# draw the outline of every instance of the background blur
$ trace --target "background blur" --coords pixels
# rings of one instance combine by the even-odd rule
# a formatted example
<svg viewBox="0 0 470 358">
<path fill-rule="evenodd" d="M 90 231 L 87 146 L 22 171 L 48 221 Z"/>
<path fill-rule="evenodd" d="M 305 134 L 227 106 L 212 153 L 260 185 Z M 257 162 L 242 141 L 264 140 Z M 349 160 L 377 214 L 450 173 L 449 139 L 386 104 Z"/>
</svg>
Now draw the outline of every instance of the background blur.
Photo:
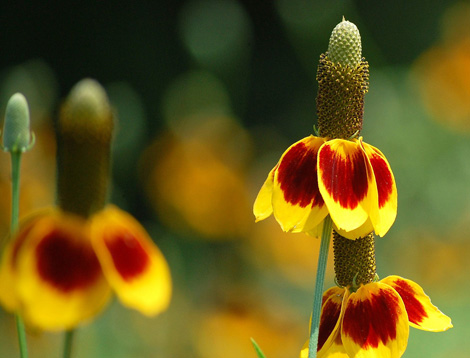
<svg viewBox="0 0 470 358">
<path fill-rule="evenodd" d="M 377 240 L 378 275 L 397 274 L 420 283 L 438 307 L 453 319 L 454 329 L 439 334 L 412 330 L 405 357 L 468 357 L 470 273 L 470 56 L 470 2 L 442 1 L 328 1 L 284 0 L 266 1 L 208 0 L 180 1 L 163 0 L 112 5 L 104 2 L 81 1 L 80 6 L 41 7 L 19 2 L 0 5 L 0 112 L 3 119 L 6 101 L 16 91 L 24 92 L 29 101 L 37 145 L 23 157 L 21 213 L 54 203 L 55 142 L 52 127 L 59 105 L 74 84 L 85 77 L 93 77 L 105 86 L 119 121 L 114 146 L 113 186 L 111 200 L 140 219 L 170 263 L 175 291 L 169 311 L 151 320 L 114 302 L 100 317 L 79 329 L 73 357 L 256 358 L 249 339 L 253 336 L 269 358 L 297 357 L 307 337 L 319 241 L 302 234 L 283 234 L 272 217 L 255 225 L 251 206 L 268 172 L 289 145 L 310 134 L 315 123 L 316 72 L 318 57 L 327 49 L 330 33 L 343 16 L 357 25 L 362 35 L 363 53 L 370 65 L 370 90 L 365 103 L 364 139 L 384 152 L 394 170 L 399 192 L 398 218 L 387 236 Z M 62 334 L 33 332 L 29 334 L 30 357 L 60 357 Z M 0 155 L 0 230 L 6 234 L 10 215 L 9 155 Z M 0 310 L 0 357 L 17 357 L 16 332 L 12 316 Z M 332 254 L 325 285 L 333 286 Z"/>
</svg>

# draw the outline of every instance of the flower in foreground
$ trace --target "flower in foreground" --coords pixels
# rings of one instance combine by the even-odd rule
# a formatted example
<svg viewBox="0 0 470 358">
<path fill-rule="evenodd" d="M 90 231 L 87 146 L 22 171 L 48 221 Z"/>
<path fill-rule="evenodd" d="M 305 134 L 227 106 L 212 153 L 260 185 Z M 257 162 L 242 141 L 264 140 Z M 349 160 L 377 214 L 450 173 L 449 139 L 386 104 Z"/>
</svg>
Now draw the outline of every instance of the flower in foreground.
<svg viewBox="0 0 470 358">
<path fill-rule="evenodd" d="M 338 358 L 361 357 L 385 357 L 396 358 L 401 357 L 406 348 L 409 334 L 409 326 L 428 331 L 437 332 L 444 331 L 452 327 L 451 320 L 434 306 L 421 287 L 413 281 L 396 276 L 389 276 L 379 281 L 361 285 L 354 293 L 348 288 L 333 287 L 324 292 L 323 299 L 317 354 L 317 358 L 332 357 Z M 301 351 L 300 358 L 308 357 L 308 340 Z"/>
<path fill-rule="evenodd" d="M 48 209 L 34 215 L 23 222 L 16 236 L 5 249 L 0 271 L 0 301 L 5 308 L 12 311 L 18 311 L 29 325 L 48 330 L 71 329 L 84 320 L 91 318 L 104 308 L 113 290 L 122 303 L 147 315 L 156 315 L 167 308 L 171 294 L 171 280 L 168 266 L 162 254 L 153 243 L 145 230 L 133 217 L 114 206 L 109 205 L 87 219 L 58 209 Z"/>
<path fill-rule="evenodd" d="M 304 232 L 320 237 L 323 219 L 329 214 L 331 216 L 335 230 L 343 236 L 352 239 L 365 236 L 373 231 L 380 236 L 384 236 L 395 220 L 397 209 L 397 193 L 395 181 L 389 163 L 380 150 L 362 141 L 362 136 L 358 139 L 328 139 L 311 135 L 295 143 L 284 152 L 276 166 L 271 170 L 254 203 L 254 214 L 258 222 L 273 214 L 285 232 Z"/>
</svg>

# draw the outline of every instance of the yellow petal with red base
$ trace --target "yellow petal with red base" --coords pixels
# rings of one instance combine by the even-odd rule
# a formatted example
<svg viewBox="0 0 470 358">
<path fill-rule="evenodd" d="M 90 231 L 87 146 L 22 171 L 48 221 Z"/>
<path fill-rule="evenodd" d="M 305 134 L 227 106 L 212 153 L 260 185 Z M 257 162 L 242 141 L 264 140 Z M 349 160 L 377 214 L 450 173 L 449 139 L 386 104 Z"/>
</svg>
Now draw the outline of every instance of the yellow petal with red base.
<svg viewBox="0 0 470 358">
<path fill-rule="evenodd" d="M 291 232 L 306 232 L 311 230 L 321 223 L 328 213 L 318 187 L 317 168 L 317 157 L 318 151 L 325 140 L 314 136 L 309 136 L 295 143 L 286 150 L 282 156 L 274 173 L 272 205 L 275 218 L 279 223 L 284 231 Z"/>
<path fill-rule="evenodd" d="M 253 210 L 256 220 L 256 222 L 263 220 L 270 216 L 273 212 L 272 203 L 272 198 L 274 177 L 274 173 L 277 168 L 277 164 L 270 172 L 261 189 L 260 190 L 254 203 Z"/>
<path fill-rule="evenodd" d="M 110 288 L 102 273 L 100 265 L 91 245 L 84 220 L 78 217 L 58 212 L 52 212 L 42 216 L 36 217 L 31 224 L 24 227 L 18 234 L 12 254 L 12 265 L 16 280 L 15 284 L 17 297 L 20 307 L 20 312 L 27 324 L 46 330 L 61 330 L 73 328 L 83 321 L 91 318 L 103 309 L 110 297 Z"/>
<path fill-rule="evenodd" d="M 337 228 L 347 233 L 359 228 L 371 217 L 371 221 L 375 222 L 372 218 L 377 216 L 377 188 L 371 164 L 358 140 L 349 140 L 335 139 L 325 143 L 320 149 L 318 155 L 318 183 L 320 191 L 333 221 Z M 366 236 L 371 231 L 358 233 L 360 237 Z M 348 236 L 348 238 L 357 238 Z"/>
<path fill-rule="evenodd" d="M 338 346 L 338 340 L 341 346 L 341 337 L 340 328 L 346 302 L 349 296 L 349 290 L 337 287 L 332 287 L 325 292 L 323 296 L 323 301 L 320 319 L 319 335 L 318 339 L 317 356 L 318 358 L 329 357 L 329 353 L 332 346 Z M 337 347 L 333 349 L 336 350 Z"/>
<path fill-rule="evenodd" d="M 380 281 L 381 282 L 387 284 L 396 290 L 402 299 L 406 308 L 410 325 L 419 329 L 436 332 L 444 331 L 452 327 L 451 319 L 440 311 L 437 307 L 432 304 L 430 299 L 421 287 L 413 281 L 396 276 L 389 276 Z"/>
<path fill-rule="evenodd" d="M 347 299 L 349 292 L 348 290 L 337 287 L 332 287 L 323 293 L 319 331 L 317 351 L 317 358 L 330 357 L 330 354 L 332 345 L 338 345 L 335 343 L 339 338 L 339 342 L 341 345 L 340 331 L 340 327 L 342 316 L 344 312 L 343 305 Z M 308 352 L 309 340 L 307 340 L 301 351 L 300 358 L 308 357 Z M 333 350 L 337 352 L 337 347 Z"/>
<path fill-rule="evenodd" d="M 395 180 L 390 166 L 386 158 L 380 150 L 364 142 L 360 141 L 361 144 L 368 158 L 373 170 L 378 193 L 378 217 L 371 217 L 375 233 L 380 236 L 384 236 L 388 231 L 394 222 L 397 214 L 397 190 Z"/>
<path fill-rule="evenodd" d="M 403 301 L 396 291 L 386 284 L 378 282 L 361 286 L 355 293 L 351 293 L 346 303 L 341 330 L 341 336 L 344 347 L 350 357 L 365 358 L 379 357 L 384 358 L 399 358 L 405 351 L 409 334 L 409 327 L 407 314 Z"/>
<path fill-rule="evenodd" d="M 92 243 L 106 277 L 122 303 L 129 307 L 134 308 L 147 315 L 155 315 L 166 309 L 170 303 L 172 285 L 168 264 L 160 251 L 152 241 L 145 230 L 132 216 L 113 206 L 108 207 L 94 215 L 91 220 L 91 235 Z"/>
</svg>

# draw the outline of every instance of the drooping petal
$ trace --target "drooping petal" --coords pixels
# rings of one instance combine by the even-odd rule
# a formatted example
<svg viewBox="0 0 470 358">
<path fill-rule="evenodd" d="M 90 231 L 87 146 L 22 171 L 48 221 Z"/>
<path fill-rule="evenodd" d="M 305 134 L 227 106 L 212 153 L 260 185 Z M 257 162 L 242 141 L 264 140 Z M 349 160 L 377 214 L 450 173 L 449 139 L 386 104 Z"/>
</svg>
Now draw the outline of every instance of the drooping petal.
<svg viewBox="0 0 470 358">
<path fill-rule="evenodd" d="M 18 237 L 21 243 L 15 250 L 13 257 L 15 270 L 17 298 L 21 305 L 21 313 L 27 323 L 42 329 L 51 330 L 60 330 L 72 328 L 97 314 L 107 303 L 111 293 L 110 288 L 103 275 L 97 258 L 94 252 L 88 235 L 85 229 L 86 225 L 84 219 L 59 212 L 56 212 L 37 218 L 31 226 L 26 226 L 26 234 L 20 230 Z"/>
<path fill-rule="evenodd" d="M 279 165 L 277 165 L 269 172 L 268 176 L 258 194 L 253 207 L 253 212 L 255 216 L 257 222 L 265 219 L 270 216 L 273 212 L 272 203 L 272 199 L 274 176 L 275 171 Z"/>
<path fill-rule="evenodd" d="M 347 233 L 362 226 L 370 216 L 378 215 L 374 210 L 374 203 L 377 203 L 377 188 L 375 184 L 372 167 L 358 140 L 351 141 L 339 139 L 335 139 L 325 143 L 320 149 L 318 155 L 318 165 L 319 189 L 333 221 L 337 227 Z M 359 236 L 364 236 L 370 233 L 371 232 L 361 232 Z M 347 236 L 353 239 L 357 237 Z"/>
<path fill-rule="evenodd" d="M 168 264 L 160 251 L 152 241 L 145 230 L 132 216 L 113 206 L 108 207 L 94 215 L 91 220 L 91 235 L 92 243 L 106 277 L 123 304 L 136 309 L 147 315 L 155 315 L 166 309 L 170 301 L 172 285 Z"/>
<path fill-rule="evenodd" d="M 395 180 L 390 166 L 386 158 L 380 150 L 368 144 L 361 141 L 361 144 L 366 154 L 373 169 L 378 193 L 378 214 L 377 221 L 373 223 L 375 233 L 380 236 L 384 236 L 388 231 L 394 222 L 397 214 L 397 190 Z"/>
<path fill-rule="evenodd" d="M 317 352 L 317 358 L 330 357 L 331 349 L 332 345 L 338 345 L 334 342 L 338 341 L 341 346 L 340 330 L 340 326 L 342 314 L 344 313 L 343 304 L 347 299 L 349 292 L 348 290 L 337 287 L 332 287 L 323 293 L 318 341 Z M 301 351 L 300 358 L 308 357 L 308 352 L 309 340 L 307 340 Z M 333 350 L 337 352 L 337 347 Z"/>
<path fill-rule="evenodd" d="M 361 286 L 355 293 L 351 293 L 347 301 L 342 323 L 341 336 L 344 347 L 350 357 L 363 358 L 381 357 L 386 358 L 399 358 L 405 351 L 409 334 L 409 325 L 405 307 L 402 300 L 395 290 L 382 283 L 378 282 Z"/>
<path fill-rule="evenodd" d="M 340 335 L 340 326 L 345 306 L 344 304 L 349 296 L 349 290 L 337 287 L 332 287 L 325 292 L 323 296 L 323 301 L 322 310 L 320 318 L 320 323 L 317 353 L 318 358 L 329 357 L 326 353 L 338 338 L 341 342 Z"/>
<path fill-rule="evenodd" d="M 318 150 L 325 140 L 314 136 L 309 136 L 295 143 L 286 150 L 280 160 L 274 178 L 273 195 L 272 202 L 274 215 L 284 231 L 291 232 L 306 232 L 316 227 L 326 216 L 328 212 L 318 188 L 317 167 L 317 158 Z"/>
<path fill-rule="evenodd" d="M 410 325 L 419 329 L 436 332 L 444 331 L 452 327 L 451 319 L 440 311 L 437 307 L 432 304 L 430 299 L 421 287 L 413 281 L 396 276 L 389 276 L 380 281 L 390 286 L 396 290 L 402 299 L 406 308 Z"/>
</svg>

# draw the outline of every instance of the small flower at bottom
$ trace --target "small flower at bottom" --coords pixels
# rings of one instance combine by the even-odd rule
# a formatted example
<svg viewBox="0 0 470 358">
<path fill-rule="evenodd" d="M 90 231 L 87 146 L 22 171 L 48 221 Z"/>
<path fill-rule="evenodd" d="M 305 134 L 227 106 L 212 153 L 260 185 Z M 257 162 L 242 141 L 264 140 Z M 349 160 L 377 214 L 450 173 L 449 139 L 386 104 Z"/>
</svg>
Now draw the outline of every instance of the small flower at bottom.
<svg viewBox="0 0 470 358">
<path fill-rule="evenodd" d="M 17 234 L 5 250 L 0 268 L 0 303 L 9 311 L 18 311 L 29 325 L 46 330 L 70 329 L 98 314 L 106 306 L 113 289 L 123 303 L 140 311 L 145 314 L 157 314 L 168 306 L 171 290 L 171 281 L 167 263 L 158 249 L 151 241 L 144 229 L 128 214 L 112 206 L 108 206 L 88 219 L 56 209 L 44 210 L 23 221 Z M 125 284 L 118 283 L 120 276 Z M 101 248 L 103 242 L 107 249 Z"/>
<path fill-rule="evenodd" d="M 284 152 L 276 166 L 272 169 L 259 193 L 254 205 L 254 214 L 257 221 L 262 220 L 273 214 L 285 232 L 304 232 L 320 237 L 323 219 L 329 214 L 333 221 L 335 230 L 343 236 L 352 239 L 365 236 L 374 230 L 378 236 L 384 236 L 395 220 L 397 208 L 397 192 L 394 177 L 387 160 L 380 150 L 362 141 L 362 138 L 349 140 L 341 139 L 327 139 L 311 135 L 295 143 Z"/>
<path fill-rule="evenodd" d="M 317 354 L 318 358 L 332 357 L 339 358 L 362 357 L 383 357 L 400 358 L 406 349 L 409 333 L 409 326 L 428 331 L 437 332 L 444 331 L 452 327 L 450 318 L 442 313 L 431 301 L 420 286 L 413 281 L 396 276 L 390 276 L 380 281 L 362 285 L 354 293 L 347 288 L 332 287 L 323 294 L 323 300 Z M 300 358 L 308 357 L 308 340 L 301 351 Z"/>
</svg>

